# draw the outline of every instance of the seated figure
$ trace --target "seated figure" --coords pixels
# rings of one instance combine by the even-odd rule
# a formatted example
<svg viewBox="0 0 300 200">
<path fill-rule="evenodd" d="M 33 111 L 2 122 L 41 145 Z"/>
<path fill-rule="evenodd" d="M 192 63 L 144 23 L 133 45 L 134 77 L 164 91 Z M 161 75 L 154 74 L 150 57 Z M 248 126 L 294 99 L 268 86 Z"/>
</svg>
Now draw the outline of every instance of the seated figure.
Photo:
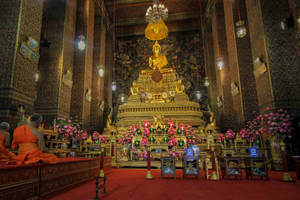
<svg viewBox="0 0 300 200">
<path fill-rule="evenodd" d="M 33 114 L 30 119 L 30 123 L 27 125 L 23 125 L 15 129 L 14 134 L 14 136 L 12 144 L 12 148 L 17 148 L 18 146 L 18 154 L 16 158 L 20 163 L 25 164 L 29 164 L 36 163 L 40 161 L 44 163 L 56 163 L 58 159 L 55 155 L 49 154 L 43 152 L 47 152 L 47 150 L 45 146 L 43 133 L 38 129 L 42 121 L 42 116 L 38 114 Z"/>
<path fill-rule="evenodd" d="M 149 67 L 154 70 L 159 70 L 166 66 L 168 63 L 166 56 L 160 53 L 161 51 L 161 47 L 157 41 L 156 41 L 154 45 L 153 46 L 153 50 L 152 48 L 154 55 L 149 58 Z"/>
<path fill-rule="evenodd" d="M 0 163 L 11 164 L 13 164 L 17 161 L 15 161 L 16 155 L 13 153 L 7 150 L 7 149 L 10 145 L 10 135 L 8 131 L 9 131 L 10 125 L 6 122 L 2 122 L 0 125 Z"/>
</svg>

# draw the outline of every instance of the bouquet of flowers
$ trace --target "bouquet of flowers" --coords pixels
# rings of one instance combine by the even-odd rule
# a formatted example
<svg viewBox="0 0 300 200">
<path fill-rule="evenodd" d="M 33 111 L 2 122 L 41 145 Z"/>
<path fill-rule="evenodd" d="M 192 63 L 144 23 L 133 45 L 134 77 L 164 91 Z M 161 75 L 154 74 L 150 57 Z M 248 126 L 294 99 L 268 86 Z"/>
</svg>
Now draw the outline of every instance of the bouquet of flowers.
<svg viewBox="0 0 300 200">
<path fill-rule="evenodd" d="M 174 121 L 172 119 L 168 119 L 167 124 L 168 127 L 174 127 L 175 125 Z"/>
<path fill-rule="evenodd" d="M 185 124 L 184 123 L 180 123 L 179 125 L 179 129 L 183 131 L 185 130 Z"/>
<path fill-rule="evenodd" d="M 227 139 L 234 139 L 236 134 L 235 132 L 230 129 L 225 133 L 226 140 Z"/>
<path fill-rule="evenodd" d="M 98 140 L 100 136 L 100 133 L 96 131 L 94 131 L 92 135 L 93 140 Z"/>
<path fill-rule="evenodd" d="M 244 128 L 240 130 L 239 134 L 241 138 L 246 139 L 248 140 L 250 137 L 250 131 L 248 131 L 248 130 Z"/>
<path fill-rule="evenodd" d="M 218 141 L 219 143 L 223 143 L 225 139 L 225 138 L 224 134 L 221 133 L 218 137 Z"/>
<path fill-rule="evenodd" d="M 58 133 L 58 134 L 63 135 L 68 138 L 70 137 L 81 138 L 81 135 L 82 131 L 81 126 L 78 122 L 74 121 L 71 120 L 73 119 L 67 119 L 63 116 L 58 116 L 56 120 L 57 123 L 55 128 L 57 129 Z"/>
<path fill-rule="evenodd" d="M 142 142 L 141 140 L 141 145 L 144 146 L 146 146 L 148 143 L 148 138 L 147 137 L 143 137 Z"/>
<path fill-rule="evenodd" d="M 252 138 L 256 138 L 260 136 L 261 135 L 269 135 L 273 136 L 275 135 L 290 134 L 292 131 L 291 121 L 291 117 L 288 113 L 288 112 L 282 109 L 280 109 L 273 111 L 268 107 L 266 107 L 263 113 L 258 115 L 258 116 L 251 121 L 248 122 L 247 125 L 246 129 L 249 131 Z"/>
<path fill-rule="evenodd" d="M 88 138 L 88 134 L 87 131 L 82 131 L 81 135 L 81 139 L 86 140 Z"/>
<path fill-rule="evenodd" d="M 148 128 L 152 125 L 151 124 L 149 120 L 145 120 L 143 123 L 144 128 Z"/>
<path fill-rule="evenodd" d="M 123 145 L 129 143 L 131 143 L 133 135 L 132 132 L 131 132 L 127 130 L 123 135 L 122 134 L 120 139 L 119 142 L 120 143 Z"/>
<path fill-rule="evenodd" d="M 178 145 L 178 142 L 174 136 L 172 136 L 171 138 L 170 136 L 169 143 L 168 141 L 169 146 L 174 146 Z"/>
<path fill-rule="evenodd" d="M 106 136 L 102 135 L 100 135 L 99 138 L 101 143 L 106 143 L 107 139 Z"/>
<path fill-rule="evenodd" d="M 170 136 L 174 136 L 176 133 L 175 129 L 172 125 L 168 130 L 168 135 Z"/>
<path fill-rule="evenodd" d="M 150 133 L 150 132 L 149 128 L 144 128 L 142 132 L 143 136 L 147 136 L 148 137 Z"/>
</svg>

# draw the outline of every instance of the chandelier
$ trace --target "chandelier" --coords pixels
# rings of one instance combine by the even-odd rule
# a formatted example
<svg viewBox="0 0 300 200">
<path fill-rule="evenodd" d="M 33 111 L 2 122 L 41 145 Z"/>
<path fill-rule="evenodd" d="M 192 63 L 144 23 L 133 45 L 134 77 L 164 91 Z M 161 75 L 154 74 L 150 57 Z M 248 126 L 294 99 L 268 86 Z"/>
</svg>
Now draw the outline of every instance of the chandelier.
<svg viewBox="0 0 300 200">
<path fill-rule="evenodd" d="M 168 18 L 168 8 L 165 7 L 164 4 L 160 3 L 160 1 L 158 0 L 153 0 L 153 5 L 148 7 L 147 12 L 146 10 L 145 18 L 147 22 L 151 22 L 156 23 L 160 21 L 160 19 L 165 20 Z"/>
</svg>

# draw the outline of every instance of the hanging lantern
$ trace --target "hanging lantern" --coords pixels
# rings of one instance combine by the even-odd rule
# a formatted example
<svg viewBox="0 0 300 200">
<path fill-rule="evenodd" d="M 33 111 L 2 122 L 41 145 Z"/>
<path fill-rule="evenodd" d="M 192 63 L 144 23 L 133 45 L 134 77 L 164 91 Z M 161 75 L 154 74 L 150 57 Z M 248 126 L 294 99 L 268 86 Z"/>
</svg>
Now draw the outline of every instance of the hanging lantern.
<svg viewBox="0 0 300 200">
<path fill-rule="evenodd" d="M 84 50 L 86 47 L 85 36 L 83 35 L 81 35 L 77 38 L 79 38 L 77 45 L 78 49 L 80 50 Z"/>
<path fill-rule="evenodd" d="M 35 78 L 35 82 L 38 82 L 39 80 L 39 72 L 36 72 L 34 78 Z"/>
<path fill-rule="evenodd" d="M 204 84 L 204 86 L 208 87 L 209 86 L 209 82 L 208 77 L 205 77 Z"/>
<path fill-rule="evenodd" d="M 222 70 L 224 67 L 224 62 L 223 57 L 219 57 L 216 59 L 216 63 L 219 70 Z"/>
<path fill-rule="evenodd" d="M 128 96 L 126 94 L 122 93 L 119 95 L 119 100 L 122 104 L 127 103 Z"/>
<path fill-rule="evenodd" d="M 245 26 L 245 22 L 242 20 L 240 20 L 236 22 L 236 33 L 238 38 L 242 38 L 246 36 L 247 32 L 247 30 Z"/>
<path fill-rule="evenodd" d="M 202 94 L 200 90 L 196 89 L 193 93 L 192 91 L 191 98 L 191 100 L 195 102 L 200 102 L 202 98 Z"/>
<path fill-rule="evenodd" d="M 117 87 L 115 80 L 114 82 L 113 80 L 112 84 L 111 88 L 112 86 L 112 91 L 116 91 Z"/>
<path fill-rule="evenodd" d="M 97 67 L 98 73 L 100 77 L 103 77 L 104 73 L 104 66 L 102 65 L 99 66 L 98 64 Z"/>
</svg>

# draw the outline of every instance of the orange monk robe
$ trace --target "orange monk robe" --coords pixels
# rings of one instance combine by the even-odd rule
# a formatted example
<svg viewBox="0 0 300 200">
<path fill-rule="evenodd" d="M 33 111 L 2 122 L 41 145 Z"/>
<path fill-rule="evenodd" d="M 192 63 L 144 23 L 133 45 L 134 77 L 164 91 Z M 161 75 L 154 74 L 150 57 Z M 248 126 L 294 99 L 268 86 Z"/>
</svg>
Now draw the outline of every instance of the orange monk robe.
<svg viewBox="0 0 300 200">
<path fill-rule="evenodd" d="M 43 153 L 38 145 L 38 139 L 32 132 L 28 126 L 29 125 L 23 125 L 17 128 L 16 128 L 14 132 L 14 136 L 12 144 L 12 148 L 14 148 L 18 147 L 18 154 L 16 158 L 19 162 L 20 161 L 25 164 L 29 164 L 36 163 L 40 161 L 44 163 L 57 163 L 58 160 L 56 156 L 52 154 L 44 153 Z"/>
<path fill-rule="evenodd" d="M 0 132 L 0 163 L 12 164 L 17 162 L 14 160 L 16 159 L 16 155 L 8 150 L 6 149 L 5 144 L 6 137 Z"/>
</svg>

